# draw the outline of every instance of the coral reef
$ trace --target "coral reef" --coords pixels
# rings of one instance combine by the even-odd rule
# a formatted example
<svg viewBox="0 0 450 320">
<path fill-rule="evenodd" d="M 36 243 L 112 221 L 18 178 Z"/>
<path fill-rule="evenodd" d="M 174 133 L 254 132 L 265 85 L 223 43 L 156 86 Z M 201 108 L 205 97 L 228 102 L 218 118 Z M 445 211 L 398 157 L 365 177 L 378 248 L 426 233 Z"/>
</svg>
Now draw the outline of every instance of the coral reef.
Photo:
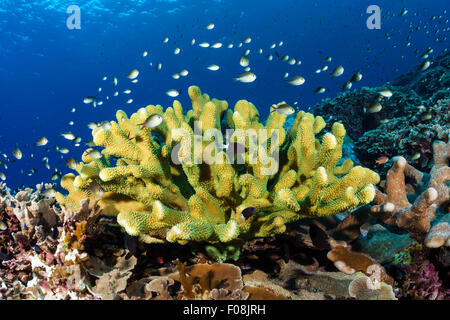
<svg viewBox="0 0 450 320">
<path fill-rule="evenodd" d="M 93 185 L 103 190 L 99 203 L 105 215 L 117 215 L 117 220 L 127 233 L 147 243 L 166 241 L 184 244 L 191 242 L 227 242 L 269 236 L 285 232 L 286 224 L 302 218 L 324 216 L 340 213 L 371 202 L 374 196 L 374 185 L 379 182 L 379 176 L 374 172 L 359 166 L 354 167 L 350 159 L 339 164 L 342 154 L 342 146 L 346 131 L 341 123 L 333 123 L 330 133 L 321 132 L 326 125 L 323 119 L 304 112 L 299 112 L 289 133 L 282 129 L 288 115 L 273 111 L 264 126 L 260 123 L 258 110 L 254 105 L 244 100 L 237 101 L 233 112 L 228 107 L 228 102 L 210 98 L 196 87 L 190 87 L 188 92 L 192 102 L 192 109 L 185 113 L 177 100 L 164 113 L 161 106 L 148 105 L 129 117 L 122 110 L 116 113 L 117 122 L 111 120 L 109 128 L 100 127 L 92 131 L 95 146 L 104 147 L 100 157 L 93 157 L 93 149 L 88 149 L 76 169 L 79 175 L 68 174 L 62 178 L 61 186 L 69 191 L 68 197 L 57 193 L 57 200 L 63 206 L 77 210 L 80 199 L 97 197 L 92 191 Z M 223 149 L 223 142 L 217 134 L 231 128 L 229 144 L 242 144 L 246 149 L 239 155 L 242 163 L 230 161 L 228 152 Z M 162 124 L 150 129 L 142 124 L 155 113 L 163 118 Z M 205 153 L 211 157 L 204 160 Z"/>
<path fill-rule="evenodd" d="M 375 161 L 382 156 L 390 158 L 400 155 L 404 157 L 409 161 L 422 170 L 428 172 L 432 164 L 432 143 L 436 140 L 447 142 L 449 138 L 450 108 L 450 99 L 445 100 L 438 100 L 437 103 L 426 108 L 417 110 L 414 114 L 394 118 L 363 134 L 357 141 L 355 146 L 355 150 L 364 165 L 369 165 L 378 171 L 385 172 L 391 162 L 385 164 Z"/>
<path fill-rule="evenodd" d="M 384 120 L 403 116 L 417 112 L 417 107 L 425 103 L 420 96 L 410 91 L 409 92 L 400 87 L 390 86 L 382 86 L 384 87 L 372 88 L 364 87 L 358 91 L 342 92 L 335 98 L 329 98 L 322 100 L 321 104 L 314 106 L 314 115 L 322 116 L 327 123 L 340 122 L 344 125 L 350 138 L 355 141 L 359 139 L 365 133 L 378 127 Z M 374 114 L 366 111 L 378 101 L 382 106 L 382 110 Z M 390 90 L 392 94 L 391 98 L 386 98 L 380 95 L 380 90 Z"/>
<path fill-rule="evenodd" d="M 261 123 L 257 107 L 244 100 L 238 101 L 232 111 L 225 101 L 210 98 L 196 87 L 188 88 L 193 108 L 185 113 L 177 100 L 164 112 L 160 105 L 143 107 L 129 117 L 122 111 L 116 112 L 116 121 L 106 122 L 92 132 L 94 144 L 103 150 L 87 149 L 76 167 L 77 174 L 65 175 L 60 183 L 69 195 L 56 194 L 51 184 L 40 184 L 34 188 L 22 188 L 14 193 L 0 183 L 0 299 L 187 300 L 327 300 L 331 299 L 360 300 L 450 300 L 450 248 L 449 244 L 450 202 L 450 143 L 448 139 L 449 96 L 443 85 L 448 86 L 449 54 L 436 60 L 426 72 L 415 72 L 391 86 L 345 93 L 333 100 L 327 100 L 317 109 L 323 117 L 300 111 L 294 118 L 276 111 L 277 105 L 273 105 L 269 118 Z M 375 101 L 384 107 L 377 113 L 366 112 Z M 148 119 L 156 114 L 162 121 L 154 126 Z M 380 89 L 390 90 L 393 96 L 381 98 Z M 378 185 L 380 178 L 374 169 L 387 177 Z M 362 167 L 352 150 L 369 169 Z"/>
<path fill-rule="evenodd" d="M 336 121 L 343 123 L 347 129 L 349 137 L 354 141 L 354 149 L 357 157 L 354 161 L 377 171 L 383 177 L 390 166 L 391 162 L 383 161 L 399 155 L 409 160 L 426 172 L 430 171 L 432 156 L 432 143 L 436 140 L 447 142 L 449 134 L 450 94 L 448 89 L 450 80 L 450 71 L 449 66 L 450 54 L 446 54 L 436 58 L 427 71 L 421 71 L 417 67 L 410 73 L 400 77 L 390 85 L 377 88 L 363 88 L 359 90 L 342 93 L 333 99 L 324 99 L 320 105 L 315 106 L 314 113 L 323 117 L 326 122 L 330 123 Z M 381 111 L 375 113 L 367 112 L 369 108 L 378 102 L 382 105 Z M 380 94 L 380 90 L 388 90 L 393 94 L 389 97 L 385 97 Z"/>
<path fill-rule="evenodd" d="M 431 104 L 435 103 L 439 100 L 450 98 L 450 94 L 448 88 L 450 85 L 450 53 L 445 53 L 445 54 L 436 58 L 428 69 L 423 72 L 418 68 L 417 68 L 409 73 L 399 76 L 393 83 L 394 85 L 401 86 L 414 91 L 424 99 L 428 100 Z"/>
</svg>

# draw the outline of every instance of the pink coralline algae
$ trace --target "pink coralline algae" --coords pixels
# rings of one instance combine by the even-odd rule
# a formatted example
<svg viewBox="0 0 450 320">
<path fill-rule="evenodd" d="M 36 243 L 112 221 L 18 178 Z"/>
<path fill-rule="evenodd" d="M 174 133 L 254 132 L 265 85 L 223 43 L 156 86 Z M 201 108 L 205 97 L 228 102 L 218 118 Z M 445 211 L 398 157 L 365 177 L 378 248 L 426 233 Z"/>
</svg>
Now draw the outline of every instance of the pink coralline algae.
<svg viewBox="0 0 450 320">
<path fill-rule="evenodd" d="M 402 285 L 401 294 L 402 298 L 407 298 L 419 300 L 446 300 L 450 299 L 450 290 L 444 288 L 438 273 L 435 269 L 435 266 L 430 261 L 426 260 L 421 263 L 412 264 L 403 268 L 406 279 Z"/>
</svg>

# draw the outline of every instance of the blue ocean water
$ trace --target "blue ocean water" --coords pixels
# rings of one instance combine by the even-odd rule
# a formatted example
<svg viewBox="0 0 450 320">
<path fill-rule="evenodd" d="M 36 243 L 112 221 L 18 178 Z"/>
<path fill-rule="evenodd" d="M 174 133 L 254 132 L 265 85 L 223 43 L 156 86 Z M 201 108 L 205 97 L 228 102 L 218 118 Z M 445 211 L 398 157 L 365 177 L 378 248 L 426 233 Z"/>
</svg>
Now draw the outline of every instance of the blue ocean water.
<svg viewBox="0 0 450 320">
<path fill-rule="evenodd" d="M 64 165 L 67 158 L 79 160 L 85 148 L 84 143 L 92 139 L 87 123 L 115 119 L 116 110 L 121 109 L 131 113 L 148 104 L 172 105 L 173 99 L 164 93 L 171 88 L 182 91 L 178 97 L 185 109 L 191 108 L 186 88 L 191 85 L 197 85 L 212 97 L 227 100 L 232 107 L 239 98 L 255 103 L 264 119 L 273 103 L 298 101 L 299 108 L 305 110 L 328 97 L 335 97 L 354 72 L 360 71 L 364 78 L 351 89 L 379 86 L 410 70 L 423 61 L 418 57 L 429 48 L 433 48 L 432 57 L 441 54 L 448 46 L 448 1 L 440 0 L 425 1 L 417 0 L 389 1 L 343 0 L 337 1 L 269 0 L 177 0 L 122 0 L 59 1 L 41 0 L 1 0 L 0 8 L 0 152 L 12 160 L 1 159 L 8 167 L 0 166 L 0 172 L 5 172 L 7 185 L 12 188 L 49 181 L 56 168 L 64 173 L 72 171 Z M 233 82 L 233 78 L 244 72 L 238 61 L 246 49 L 250 49 L 250 68 L 258 76 L 254 83 Z M 366 25 L 368 5 L 378 5 L 382 11 L 381 30 L 369 30 Z M 70 15 L 66 11 L 69 5 L 79 5 L 81 16 L 81 29 L 68 30 L 65 22 Z M 289 86 L 283 77 L 286 72 L 305 77 L 305 85 Z M 68 130 L 83 138 L 80 148 L 60 135 Z M 83 103 L 83 97 L 97 94 L 100 87 L 98 98 L 104 104 L 96 107 Z M 132 83 L 124 76 L 133 68 L 139 69 L 139 83 Z M 343 77 L 331 78 L 330 73 L 338 64 L 346 68 Z M 289 65 L 276 57 L 287 55 L 301 61 L 300 65 Z M 203 48 L 197 45 L 202 42 L 223 43 L 221 48 Z M 43 135 L 50 141 L 46 147 L 37 147 L 33 144 Z M 113 98 L 113 75 L 119 77 L 118 96 Z M 18 146 L 24 154 L 22 160 L 15 160 L 11 153 Z M 187 68 L 189 75 L 176 80 L 171 75 Z M 55 150 L 55 146 L 68 148 L 70 152 L 64 155 Z M 212 64 L 220 65 L 220 70 L 213 72 L 205 68 Z M 42 157 L 49 157 L 50 170 L 43 166 Z M 329 65 L 329 71 L 316 74 L 314 70 Z M 318 95 L 313 92 L 318 87 L 327 88 L 326 92 Z M 210 23 L 216 24 L 212 31 L 204 27 Z M 155 70 L 156 63 L 163 63 L 160 71 Z M 238 46 L 248 36 L 252 41 Z M 332 56 L 332 62 L 324 62 L 326 56 Z M 176 47 L 182 50 L 177 56 L 173 52 Z M 273 54 L 274 60 L 268 61 L 267 54 Z M 131 95 L 122 94 L 127 89 L 132 91 Z M 27 175 L 33 167 L 37 173 Z M 399 15 L 405 7 L 408 13 Z M 135 101 L 125 104 L 130 97 Z M 189 45 L 194 37 L 195 45 Z"/>
</svg>

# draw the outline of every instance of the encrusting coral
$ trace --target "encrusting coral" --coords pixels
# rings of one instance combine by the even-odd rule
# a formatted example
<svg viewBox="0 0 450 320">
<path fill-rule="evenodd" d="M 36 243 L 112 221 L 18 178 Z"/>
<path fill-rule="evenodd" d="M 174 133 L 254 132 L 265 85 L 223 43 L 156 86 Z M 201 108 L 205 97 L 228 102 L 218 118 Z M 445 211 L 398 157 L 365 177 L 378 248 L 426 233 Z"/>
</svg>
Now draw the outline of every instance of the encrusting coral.
<svg viewBox="0 0 450 320">
<path fill-rule="evenodd" d="M 285 232 L 285 224 L 306 217 L 317 217 L 337 214 L 371 202 L 375 195 L 374 185 L 379 182 L 378 174 L 360 166 L 355 167 L 350 159 L 340 163 L 345 130 L 341 123 L 333 123 L 331 132 L 321 132 L 326 125 L 322 117 L 314 117 L 311 113 L 299 112 L 290 131 L 286 133 L 283 128 L 287 115 L 275 111 L 274 105 L 265 126 L 260 122 L 258 110 L 252 103 L 240 99 L 231 111 L 226 101 L 211 99 L 197 87 L 193 86 L 188 89 L 193 108 L 184 114 L 180 102 L 176 101 L 164 113 L 161 105 L 151 105 L 140 109 L 129 118 L 125 112 L 120 110 L 116 114 L 117 121 L 111 121 L 108 127 L 102 126 L 92 131 L 95 146 L 103 147 L 101 159 L 93 156 L 92 149 L 86 151 L 76 169 L 78 176 L 68 174 L 62 178 L 61 186 L 69 191 L 68 197 L 58 193 L 56 197 L 60 205 L 76 210 L 81 200 L 85 198 L 97 199 L 92 184 L 101 187 L 102 196 L 99 202 L 105 215 L 117 215 L 117 220 L 127 233 L 147 243 L 166 241 L 185 244 L 191 241 L 215 243 L 269 236 Z M 142 124 L 153 114 L 163 116 L 162 123 L 151 129 Z M 225 146 L 220 134 L 227 129 L 233 130 Z M 246 150 L 230 155 L 231 146 L 244 146 Z"/>
</svg>

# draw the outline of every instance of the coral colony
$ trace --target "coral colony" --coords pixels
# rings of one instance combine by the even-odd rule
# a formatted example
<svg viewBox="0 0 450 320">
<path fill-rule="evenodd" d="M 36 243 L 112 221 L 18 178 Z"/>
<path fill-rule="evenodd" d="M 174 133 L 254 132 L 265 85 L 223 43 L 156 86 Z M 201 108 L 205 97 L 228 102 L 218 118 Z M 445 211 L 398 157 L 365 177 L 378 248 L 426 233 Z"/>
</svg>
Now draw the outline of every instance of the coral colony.
<svg viewBox="0 0 450 320">
<path fill-rule="evenodd" d="M 388 299 L 448 299 L 449 193 L 449 143 L 437 140 L 432 144 L 428 171 L 419 171 L 402 156 L 394 157 L 384 180 L 375 172 L 342 158 L 347 131 L 342 123 L 327 124 L 322 117 L 300 111 L 291 124 L 285 124 L 288 116 L 280 112 L 271 112 L 266 122 L 261 123 L 257 107 L 242 99 L 231 109 L 226 101 L 211 99 L 193 85 L 188 91 L 193 107 L 186 112 L 177 100 L 164 112 L 161 105 L 150 105 L 129 116 L 123 111 L 117 111 L 116 120 L 92 130 L 94 146 L 86 150 L 76 167 L 77 175 L 69 173 L 62 177 L 61 185 L 68 193 L 50 193 L 52 185 L 38 185 L 35 190 L 28 188 L 14 194 L 3 183 L 0 201 L 2 226 L 1 237 L 1 294 L 4 299 L 256 299 Z M 359 99 L 369 88 L 343 97 Z M 438 121 L 434 129 L 441 133 L 446 124 Z M 439 100 L 437 106 L 448 108 L 448 100 Z M 272 110 L 282 109 L 285 102 L 272 106 Z M 399 244 L 388 249 L 389 241 L 395 241 Z M 351 134 L 356 134 L 358 126 L 352 126 Z M 220 135 L 228 130 L 226 140 Z M 101 153 L 93 148 L 102 146 Z M 199 310 L 186 310 L 195 314 Z"/>
<path fill-rule="evenodd" d="M 172 106 L 152 105 L 134 107 L 130 89 L 120 87 L 120 94 L 127 95 L 126 106 L 102 110 L 116 120 L 90 123 L 92 137 L 81 157 L 67 158 L 58 154 L 73 172 L 56 169 L 51 179 L 60 184 L 44 183 L 31 187 L 8 188 L 6 174 L 0 171 L 0 197 L 0 300 L 35 299 L 136 300 L 450 300 L 450 54 L 446 51 L 431 60 L 431 47 L 421 57 L 422 61 L 411 72 L 377 88 L 365 87 L 350 91 L 352 84 L 361 81 L 363 71 L 354 71 L 338 95 L 304 111 L 295 103 L 279 100 L 271 101 L 265 110 L 244 99 L 233 103 L 211 97 L 194 85 L 166 91 Z M 97 107 L 119 95 L 120 81 L 137 84 L 140 72 L 133 68 L 126 77 L 104 76 L 115 93 L 103 96 L 102 88 L 82 100 L 86 108 Z M 250 48 L 237 60 L 245 72 L 234 78 L 234 85 L 251 86 L 258 76 L 250 70 Z M 302 62 L 281 53 L 282 41 L 271 45 L 269 53 L 261 59 L 295 67 Z M 328 70 L 328 78 L 335 79 L 345 74 L 344 68 L 326 57 L 316 75 Z M 189 47 L 201 50 L 232 49 L 234 44 L 210 43 L 192 40 Z M 217 307 L 197 307 L 192 303 L 183 314 L 206 314 L 213 317 L 219 312 Z M 228 313 L 249 315 L 261 312 L 261 306 L 249 305 L 236 309 L 229 305 Z M 4 153 L 0 163 L 7 170 L 7 162 L 16 162 L 27 155 L 16 145 L 11 159 Z M 306 78 L 285 72 L 286 87 L 305 85 Z M 69 131 L 60 135 L 81 149 L 82 138 Z M 201 71 L 216 74 L 222 68 L 210 61 Z M 153 72 L 161 72 L 163 62 L 145 62 Z M 42 136 L 34 145 L 41 152 L 50 141 Z M 171 75 L 174 80 L 188 76 L 189 71 L 185 69 Z M 67 24 L 69 30 L 85 30 L 75 20 Z M 55 150 L 65 156 L 71 150 L 55 144 Z M 67 12 L 80 16 L 80 8 L 71 5 Z M 188 50 L 177 48 L 170 48 L 176 57 Z M 327 89 L 325 85 L 310 92 L 322 95 Z M 203 30 L 212 33 L 216 25 L 209 23 Z M 190 98 L 190 105 L 181 104 L 178 97 Z M 239 48 L 252 42 L 249 36 L 239 44 Z M 390 16 L 401 18 L 409 13 L 404 8 L 400 14 Z M 50 171 L 48 156 L 41 162 Z M 439 18 L 444 26 L 446 11 Z M 142 60 L 150 54 L 144 50 Z M 371 6 L 376 15 L 378 6 Z M 168 36 L 161 43 L 170 43 Z"/>
</svg>

